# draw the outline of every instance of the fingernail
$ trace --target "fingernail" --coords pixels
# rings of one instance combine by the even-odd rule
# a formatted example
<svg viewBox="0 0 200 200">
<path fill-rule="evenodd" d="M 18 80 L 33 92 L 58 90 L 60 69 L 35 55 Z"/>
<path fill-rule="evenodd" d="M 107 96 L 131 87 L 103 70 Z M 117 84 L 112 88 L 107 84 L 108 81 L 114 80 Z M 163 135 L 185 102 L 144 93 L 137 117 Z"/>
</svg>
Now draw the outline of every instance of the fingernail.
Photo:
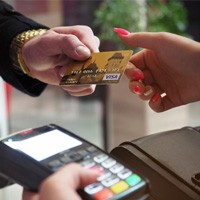
<svg viewBox="0 0 200 200">
<path fill-rule="evenodd" d="M 60 67 L 58 71 L 58 74 L 61 76 L 59 77 L 63 77 L 64 76 L 66 71 L 66 67 Z"/>
<path fill-rule="evenodd" d="M 79 56 L 89 57 L 91 53 L 89 49 L 88 48 L 81 45 L 77 47 L 75 51 Z"/>
<path fill-rule="evenodd" d="M 104 169 L 96 166 L 92 167 L 89 169 L 95 171 L 99 173 L 104 173 L 105 172 Z"/>
<path fill-rule="evenodd" d="M 119 28 L 115 28 L 113 29 L 114 31 L 115 32 L 121 35 L 128 35 L 129 33 L 130 32 L 125 29 Z"/>
<path fill-rule="evenodd" d="M 148 96 L 152 94 L 153 92 L 153 90 L 151 86 L 146 86 L 143 93 L 144 96 Z"/>
<path fill-rule="evenodd" d="M 141 95 L 141 90 L 139 86 L 137 84 L 136 87 L 135 85 L 133 89 L 134 93 L 135 93 L 139 95 Z"/>
<path fill-rule="evenodd" d="M 157 102 L 160 97 L 160 95 L 161 94 L 157 93 L 152 97 L 152 101 L 153 103 Z"/>
<path fill-rule="evenodd" d="M 134 79 L 138 81 L 139 80 L 145 79 L 144 78 L 144 74 L 140 72 L 137 72 L 133 74 Z"/>
</svg>

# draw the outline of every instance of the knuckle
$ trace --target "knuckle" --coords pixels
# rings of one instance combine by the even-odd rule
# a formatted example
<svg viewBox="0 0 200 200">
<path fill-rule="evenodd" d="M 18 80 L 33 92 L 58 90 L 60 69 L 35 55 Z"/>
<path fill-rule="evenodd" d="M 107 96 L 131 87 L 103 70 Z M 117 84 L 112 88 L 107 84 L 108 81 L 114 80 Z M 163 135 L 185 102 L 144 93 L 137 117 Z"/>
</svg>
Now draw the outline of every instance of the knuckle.
<svg viewBox="0 0 200 200">
<path fill-rule="evenodd" d="M 88 26 L 84 25 L 77 25 L 77 28 L 83 31 L 83 32 L 92 33 L 93 35 L 93 33 L 92 29 Z"/>
</svg>

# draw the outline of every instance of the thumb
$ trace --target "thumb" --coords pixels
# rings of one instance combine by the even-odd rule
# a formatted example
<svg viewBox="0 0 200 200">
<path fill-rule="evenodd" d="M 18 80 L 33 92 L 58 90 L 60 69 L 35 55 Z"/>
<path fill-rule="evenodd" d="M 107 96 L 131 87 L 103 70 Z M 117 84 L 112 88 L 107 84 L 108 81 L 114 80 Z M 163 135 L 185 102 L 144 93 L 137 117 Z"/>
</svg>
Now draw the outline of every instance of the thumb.
<svg viewBox="0 0 200 200">
<path fill-rule="evenodd" d="M 50 176 L 41 184 L 40 191 L 40 200 L 46 200 L 44 199 L 52 200 L 59 199 L 72 200 L 70 199 L 76 200 L 80 200 L 80 198 L 76 190 L 85 186 L 93 182 L 95 182 L 99 174 L 96 171 L 83 168 L 79 164 L 73 163 L 68 165 L 67 165 Z"/>
<path fill-rule="evenodd" d="M 99 177 L 101 173 L 102 172 L 90 169 L 84 169 L 86 168 L 82 169 L 78 172 L 80 172 L 79 177 L 80 175 L 80 188 L 92 183 L 94 183 L 97 179 L 98 175 Z"/>
<path fill-rule="evenodd" d="M 183 49 L 188 47 L 188 44 L 190 44 L 195 41 L 192 41 L 191 39 L 171 33 L 165 32 L 159 32 L 155 33 L 149 32 L 145 32 L 129 33 L 125 35 L 119 33 L 118 31 L 118 35 L 121 41 L 128 45 L 132 47 L 139 47 L 155 51 L 156 52 L 163 52 L 163 50 L 168 51 L 166 52 L 171 52 L 172 49 L 177 48 L 182 50 Z"/>
<path fill-rule="evenodd" d="M 91 169 L 87 169 L 83 167 L 78 164 L 74 163 L 73 163 L 63 167 L 59 172 L 58 170 L 57 174 L 59 173 L 61 178 L 65 177 L 66 178 L 62 179 L 63 181 L 68 180 L 68 183 L 72 185 L 74 188 L 75 189 L 81 188 L 87 185 L 96 181 L 98 176 L 100 175 L 100 171 L 93 170 Z"/>
<path fill-rule="evenodd" d="M 163 40 L 161 40 L 161 35 L 158 33 L 140 32 L 136 33 L 130 33 L 127 35 L 122 35 L 118 34 L 119 37 L 121 41 L 128 45 L 132 47 L 139 47 L 154 50 L 159 50 L 161 46 L 162 48 L 163 42 Z"/>
<path fill-rule="evenodd" d="M 76 60 L 84 60 L 90 57 L 91 53 L 89 48 L 84 45 L 79 39 L 79 38 L 74 35 L 70 34 L 66 35 L 62 34 L 57 34 L 56 37 L 52 37 L 49 39 L 52 41 L 48 43 L 52 45 L 50 46 L 53 47 L 48 50 L 52 53 L 50 53 L 52 56 L 60 54 L 64 54 Z"/>
</svg>

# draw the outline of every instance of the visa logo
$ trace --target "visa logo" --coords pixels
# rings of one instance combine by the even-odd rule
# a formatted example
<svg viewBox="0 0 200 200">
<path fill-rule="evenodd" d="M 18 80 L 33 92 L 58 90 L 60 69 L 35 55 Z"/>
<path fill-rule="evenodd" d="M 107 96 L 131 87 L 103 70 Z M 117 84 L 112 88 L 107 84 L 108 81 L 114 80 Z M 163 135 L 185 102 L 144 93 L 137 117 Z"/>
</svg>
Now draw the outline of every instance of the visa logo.
<svg viewBox="0 0 200 200">
<path fill-rule="evenodd" d="M 120 76 L 120 74 L 105 74 L 103 78 L 103 80 L 118 80 Z"/>
</svg>

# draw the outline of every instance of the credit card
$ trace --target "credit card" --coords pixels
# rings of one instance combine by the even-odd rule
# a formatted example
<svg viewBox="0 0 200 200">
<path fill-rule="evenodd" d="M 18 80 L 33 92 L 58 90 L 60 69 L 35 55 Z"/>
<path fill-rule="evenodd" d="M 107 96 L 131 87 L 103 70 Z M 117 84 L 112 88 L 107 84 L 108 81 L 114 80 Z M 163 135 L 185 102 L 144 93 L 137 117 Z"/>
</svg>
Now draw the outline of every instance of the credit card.
<svg viewBox="0 0 200 200">
<path fill-rule="evenodd" d="M 68 67 L 65 73 L 60 82 L 60 85 L 64 86 L 65 85 L 69 85 L 90 84 L 105 84 L 118 83 L 120 80 L 122 76 L 126 66 L 133 52 L 132 50 L 122 50 L 120 51 L 110 51 L 104 52 L 92 53 L 90 58 L 84 61 L 75 61 L 72 65 Z"/>
</svg>

